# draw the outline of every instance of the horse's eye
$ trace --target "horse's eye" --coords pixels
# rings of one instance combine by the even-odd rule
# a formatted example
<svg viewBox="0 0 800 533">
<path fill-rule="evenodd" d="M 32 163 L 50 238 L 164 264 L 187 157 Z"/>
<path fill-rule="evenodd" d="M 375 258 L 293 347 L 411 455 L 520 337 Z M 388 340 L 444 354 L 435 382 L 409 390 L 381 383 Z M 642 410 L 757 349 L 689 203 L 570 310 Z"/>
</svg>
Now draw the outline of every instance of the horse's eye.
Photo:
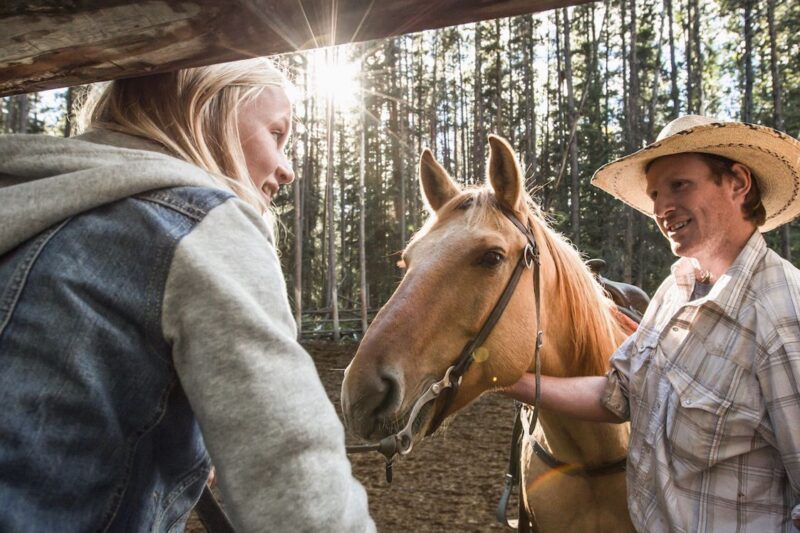
<svg viewBox="0 0 800 533">
<path fill-rule="evenodd" d="M 496 267 L 502 263 L 505 257 L 500 253 L 496 251 L 489 251 L 484 254 L 479 261 L 479 265 L 490 268 Z"/>
</svg>

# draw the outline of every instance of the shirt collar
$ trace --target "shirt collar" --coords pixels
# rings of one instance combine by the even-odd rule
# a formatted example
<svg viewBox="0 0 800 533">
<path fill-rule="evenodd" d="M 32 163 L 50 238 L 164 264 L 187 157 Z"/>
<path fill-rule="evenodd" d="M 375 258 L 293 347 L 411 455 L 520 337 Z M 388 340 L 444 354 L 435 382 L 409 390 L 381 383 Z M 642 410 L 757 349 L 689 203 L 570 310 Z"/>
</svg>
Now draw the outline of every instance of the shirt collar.
<svg viewBox="0 0 800 533">
<path fill-rule="evenodd" d="M 712 302 L 730 317 L 735 318 L 745 288 L 749 283 L 756 265 L 765 256 L 767 249 L 766 243 L 761 233 L 755 230 L 733 263 L 727 270 L 715 283 L 708 295 L 698 300 L 698 304 Z M 699 268 L 699 263 L 693 258 L 681 258 L 671 266 L 671 271 L 680 294 L 684 303 L 689 301 L 694 290 L 695 278 L 695 269 Z"/>
</svg>

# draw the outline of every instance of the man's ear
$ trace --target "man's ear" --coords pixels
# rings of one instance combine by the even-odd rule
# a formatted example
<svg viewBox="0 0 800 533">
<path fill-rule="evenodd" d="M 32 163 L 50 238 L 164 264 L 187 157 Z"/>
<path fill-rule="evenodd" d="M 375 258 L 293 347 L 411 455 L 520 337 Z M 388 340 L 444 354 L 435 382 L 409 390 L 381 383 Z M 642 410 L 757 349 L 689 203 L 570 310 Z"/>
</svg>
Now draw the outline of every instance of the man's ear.
<svg viewBox="0 0 800 533">
<path fill-rule="evenodd" d="M 752 180 L 754 179 L 750 170 L 746 165 L 736 162 L 731 167 L 729 176 L 732 181 L 734 197 L 739 197 L 743 202 L 745 197 L 752 187 Z"/>
<path fill-rule="evenodd" d="M 425 149 L 421 156 L 419 166 L 419 175 L 420 181 L 426 202 L 430 210 L 435 213 L 446 203 L 455 196 L 460 193 L 459 187 L 455 184 L 446 171 L 436 160 L 429 149 Z"/>
</svg>

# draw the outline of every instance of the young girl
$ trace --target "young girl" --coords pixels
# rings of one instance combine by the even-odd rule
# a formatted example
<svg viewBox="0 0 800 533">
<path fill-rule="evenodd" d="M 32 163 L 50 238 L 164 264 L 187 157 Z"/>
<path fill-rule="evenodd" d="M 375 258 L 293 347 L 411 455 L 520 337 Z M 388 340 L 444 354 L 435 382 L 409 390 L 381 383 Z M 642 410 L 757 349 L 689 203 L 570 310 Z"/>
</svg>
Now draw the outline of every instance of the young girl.
<svg viewBox="0 0 800 533">
<path fill-rule="evenodd" d="M 20 135 L 0 138 L 0 369 L 0 531 L 44 530 L 182 531 L 187 516 L 201 492 L 213 459 L 227 509 L 238 530 L 373 530 L 363 488 L 353 478 L 344 451 L 344 433 L 309 356 L 299 347 L 270 226 L 263 216 L 278 188 L 295 178 L 283 152 L 291 129 L 291 86 L 267 60 L 255 59 L 113 82 L 84 109 L 91 130 L 75 139 Z"/>
</svg>

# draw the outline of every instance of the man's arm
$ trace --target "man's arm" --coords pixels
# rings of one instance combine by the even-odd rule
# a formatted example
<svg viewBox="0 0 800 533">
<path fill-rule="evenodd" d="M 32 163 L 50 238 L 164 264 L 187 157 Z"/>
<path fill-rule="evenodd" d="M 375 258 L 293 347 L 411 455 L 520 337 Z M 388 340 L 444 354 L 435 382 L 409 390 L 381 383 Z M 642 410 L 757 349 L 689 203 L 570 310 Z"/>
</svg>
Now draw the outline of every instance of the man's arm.
<svg viewBox="0 0 800 533">
<path fill-rule="evenodd" d="M 620 423 L 624 421 L 611 411 L 605 407 L 602 401 L 608 380 L 607 376 L 593 376 L 562 378 L 547 376 L 541 376 L 541 393 L 540 406 L 544 409 L 585 420 L 599 422 Z M 500 392 L 517 400 L 532 405 L 535 401 L 535 376 L 531 373 L 525 373 L 519 381 Z"/>
</svg>

